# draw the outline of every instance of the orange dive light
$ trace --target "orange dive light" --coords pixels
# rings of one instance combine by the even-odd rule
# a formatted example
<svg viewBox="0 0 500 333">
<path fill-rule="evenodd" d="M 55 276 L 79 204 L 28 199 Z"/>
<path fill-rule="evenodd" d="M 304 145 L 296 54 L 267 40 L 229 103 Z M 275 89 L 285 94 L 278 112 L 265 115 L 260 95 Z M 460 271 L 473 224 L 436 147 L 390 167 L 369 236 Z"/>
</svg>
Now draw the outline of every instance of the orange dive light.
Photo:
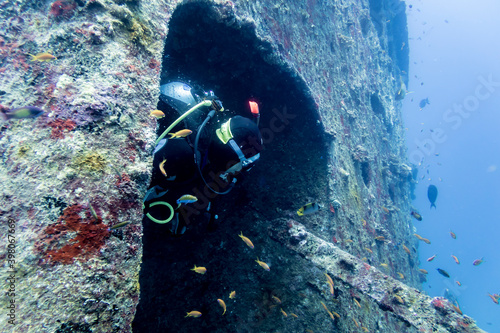
<svg viewBox="0 0 500 333">
<path fill-rule="evenodd" d="M 256 118 L 260 116 L 259 112 L 259 108 L 257 103 L 253 101 L 249 101 L 250 109 L 253 116 L 256 117 Z"/>
</svg>

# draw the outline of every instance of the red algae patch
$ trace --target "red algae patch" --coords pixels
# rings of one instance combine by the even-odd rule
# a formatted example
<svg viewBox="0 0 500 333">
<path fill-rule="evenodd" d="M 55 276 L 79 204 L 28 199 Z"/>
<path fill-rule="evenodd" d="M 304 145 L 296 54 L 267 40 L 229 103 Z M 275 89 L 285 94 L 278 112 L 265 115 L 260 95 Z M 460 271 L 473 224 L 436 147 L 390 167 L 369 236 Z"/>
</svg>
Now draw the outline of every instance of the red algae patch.
<svg viewBox="0 0 500 333">
<path fill-rule="evenodd" d="M 36 250 L 44 255 L 46 260 L 53 263 L 70 264 L 76 259 L 84 261 L 98 254 L 100 249 L 104 246 L 106 239 L 110 233 L 108 226 L 104 224 L 100 218 L 95 218 L 82 206 L 77 204 L 68 207 L 64 209 L 63 213 L 57 222 L 46 227 L 42 233 L 40 240 L 36 244 Z"/>
</svg>

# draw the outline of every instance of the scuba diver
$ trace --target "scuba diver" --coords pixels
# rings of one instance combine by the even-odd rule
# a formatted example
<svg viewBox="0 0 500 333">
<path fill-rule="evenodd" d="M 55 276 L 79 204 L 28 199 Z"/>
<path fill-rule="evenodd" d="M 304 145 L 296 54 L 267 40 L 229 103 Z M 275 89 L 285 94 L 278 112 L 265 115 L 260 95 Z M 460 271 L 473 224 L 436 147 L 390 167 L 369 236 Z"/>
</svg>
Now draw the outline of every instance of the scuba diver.
<svg viewBox="0 0 500 333">
<path fill-rule="evenodd" d="M 189 225 L 208 221 L 209 226 L 218 218 L 213 211 L 213 202 L 218 195 L 229 193 L 237 181 L 238 176 L 250 170 L 259 159 L 262 148 L 262 139 L 258 126 L 258 105 L 249 101 L 254 120 L 237 115 L 230 118 L 224 110 L 222 103 L 212 91 L 206 92 L 198 88 L 194 88 L 182 82 L 171 82 L 160 86 L 160 100 L 157 108 L 166 116 L 158 120 L 160 137 L 158 137 L 154 151 L 152 180 L 143 202 L 145 219 L 167 227 L 173 235 L 183 235 Z"/>
</svg>

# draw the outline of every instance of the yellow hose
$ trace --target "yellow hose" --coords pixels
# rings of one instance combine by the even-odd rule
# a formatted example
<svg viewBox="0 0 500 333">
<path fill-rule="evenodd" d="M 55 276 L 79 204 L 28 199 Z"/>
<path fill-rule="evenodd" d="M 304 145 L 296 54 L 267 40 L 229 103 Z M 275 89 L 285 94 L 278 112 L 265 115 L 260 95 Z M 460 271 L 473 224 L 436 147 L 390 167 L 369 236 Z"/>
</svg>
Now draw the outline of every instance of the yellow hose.
<svg viewBox="0 0 500 333">
<path fill-rule="evenodd" d="M 180 117 L 167 128 L 160 136 L 156 141 L 155 145 L 157 145 L 161 139 L 162 140 L 180 121 L 181 121 L 194 111 L 203 106 L 211 106 L 212 102 L 211 100 L 204 100 L 193 107 L 187 111 Z"/>
</svg>

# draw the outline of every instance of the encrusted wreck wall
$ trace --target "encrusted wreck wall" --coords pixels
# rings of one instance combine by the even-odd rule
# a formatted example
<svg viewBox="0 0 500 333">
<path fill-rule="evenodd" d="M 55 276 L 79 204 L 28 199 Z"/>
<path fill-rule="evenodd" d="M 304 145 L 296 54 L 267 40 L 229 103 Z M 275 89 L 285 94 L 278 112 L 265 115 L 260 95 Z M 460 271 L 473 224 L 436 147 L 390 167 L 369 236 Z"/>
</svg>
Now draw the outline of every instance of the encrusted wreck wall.
<svg viewBox="0 0 500 333">
<path fill-rule="evenodd" d="M 391 0 L 309 1 L 185 1 L 153 1 L 65 0 L 50 2 L 3 2 L 0 7 L 0 60 L 0 104 L 6 109 L 33 104 L 47 111 L 37 119 L 12 120 L 0 124 L 1 173 L 0 230 L 4 238 L 0 242 L 2 288 L 15 291 L 0 298 L 2 310 L 14 304 L 14 322 L 9 324 L 11 309 L 0 312 L 0 326 L 4 332 L 128 332 L 202 332 L 328 332 L 332 331 L 407 332 L 479 332 L 471 318 L 458 314 L 448 301 L 426 297 L 417 290 L 423 277 L 418 269 L 417 245 L 410 218 L 411 169 L 406 165 L 400 107 L 395 95 L 407 79 L 408 53 L 404 2 Z M 166 76 L 190 80 L 215 91 L 227 107 L 244 115 L 244 104 L 250 97 L 260 101 L 265 148 L 261 161 L 231 194 L 216 201 L 219 222 L 214 233 L 205 226 L 192 226 L 182 238 L 173 238 L 156 225 L 141 222 L 141 199 L 148 185 L 156 125 L 148 113 L 156 107 L 162 68 Z M 323 208 L 316 214 L 298 217 L 295 210 L 307 202 L 318 202 Z M 32 62 L 29 54 L 52 53 L 58 58 L 49 62 Z M 252 251 L 237 236 L 241 231 L 255 243 Z M 205 276 L 189 271 L 194 265 L 208 267 Z M 191 309 L 203 312 L 202 318 L 183 318 Z M 271 267 L 267 272 L 255 263 L 256 256 Z M 216 299 L 223 299 L 228 307 L 224 317 Z M 325 274 L 333 278 L 333 296 Z M 108 228 L 122 222 L 130 223 L 118 229 Z M 236 299 L 227 297 L 235 289 Z"/>
</svg>

